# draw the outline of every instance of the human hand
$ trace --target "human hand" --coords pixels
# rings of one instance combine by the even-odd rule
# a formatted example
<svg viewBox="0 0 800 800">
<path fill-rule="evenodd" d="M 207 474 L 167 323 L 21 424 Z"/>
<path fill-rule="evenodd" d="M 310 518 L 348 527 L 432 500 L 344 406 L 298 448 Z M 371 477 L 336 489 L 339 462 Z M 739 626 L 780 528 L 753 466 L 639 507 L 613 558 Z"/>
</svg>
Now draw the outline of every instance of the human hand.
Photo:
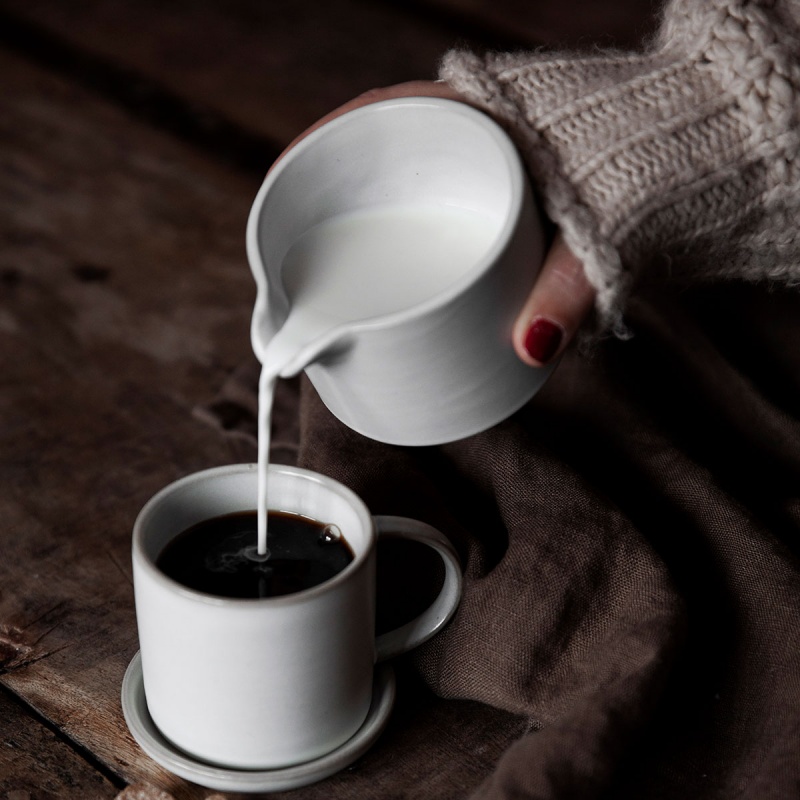
<svg viewBox="0 0 800 800">
<path fill-rule="evenodd" d="M 532 366 L 541 366 L 551 362 L 563 352 L 592 308 L 596 293 L 586 278 L 581 262 L 571 251 L 560 234 L 557 234 L 540 268 L 533 287 L 512 329 L 512 340 L 515 351 L 522 361 Z M 322 118 L 296 138 L 284 152 L 288 151 L 303 138 L 322 125 L 343 114 L 372 103 L 395 98 L 420 96 L 437 97 L 467 102 L 460 94 L 444 83 L 428 81 L 413 81 L 368 91 L 336 109 Z"/>
</svg>

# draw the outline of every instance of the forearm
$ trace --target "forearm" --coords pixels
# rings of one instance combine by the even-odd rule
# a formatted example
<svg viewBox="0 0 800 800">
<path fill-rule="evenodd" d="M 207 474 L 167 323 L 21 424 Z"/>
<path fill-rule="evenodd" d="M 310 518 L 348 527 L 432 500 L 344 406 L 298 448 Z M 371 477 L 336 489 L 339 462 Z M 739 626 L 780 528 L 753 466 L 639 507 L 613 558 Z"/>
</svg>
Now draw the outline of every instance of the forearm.
<svg viewBox="0 0 800 800">
<path fill-rule="evenodd" d="M 597 295 L 597 315 L 604 328 L 618 326 L 625 297 L 634 284 L 668 268 L 672 277 L 699 280 L 732 277 L 800 282 L 800 241 L 795 231 L 800 213 L 800 178 L 797 161 L 800 72 L 798 65 L 798 3 L 744 3 L 715 0 L 681 0 L 668 5 L 658 39 L 645 53 L 583 56 L 528 53 L 480 57 L 460 52 L 449 53 L 442 65 L 441 77 L 468 99 L 504 122 L 522 151 L 547 213 L 560 227 L 567 243 L 580 259 Z"/>
</svg>

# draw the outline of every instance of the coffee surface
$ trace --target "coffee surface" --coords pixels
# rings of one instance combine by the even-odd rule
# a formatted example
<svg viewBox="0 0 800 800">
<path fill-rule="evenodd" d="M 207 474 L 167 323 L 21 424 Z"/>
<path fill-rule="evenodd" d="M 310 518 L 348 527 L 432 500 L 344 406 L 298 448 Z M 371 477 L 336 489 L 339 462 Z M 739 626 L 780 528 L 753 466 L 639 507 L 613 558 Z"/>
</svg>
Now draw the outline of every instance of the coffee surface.
<svg viewBox="0 0 800 800">
<path fill-rule="evenodd" d="M 257 513 L 253 511 L 226 515 L 203 521 L 182 532 L 169 542 L 157 559 L 157 566 L 169 577 L 190 589 L 226 598 L 257 598 L 281 596 L 305 590 L 328 580 L 343 570 L 354 558 L 352 550 L 335 526 L 290 513 L 269 511 L 269 551 L 266 557 L 257 553 Z"/>
</svg>

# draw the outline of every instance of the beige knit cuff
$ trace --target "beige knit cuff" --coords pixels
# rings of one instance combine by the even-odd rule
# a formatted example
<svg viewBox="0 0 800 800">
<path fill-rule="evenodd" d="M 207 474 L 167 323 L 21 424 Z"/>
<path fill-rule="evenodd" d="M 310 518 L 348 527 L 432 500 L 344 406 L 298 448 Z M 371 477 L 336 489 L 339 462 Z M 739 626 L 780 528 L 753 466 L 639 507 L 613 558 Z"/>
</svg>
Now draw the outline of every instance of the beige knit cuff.
<svg viewBox="0 0 800 800">
<path fill-rule="evenodd" d="M 800 252 L 794 228 L 798 218 L 798 98 L 800 94 L 796 39 L 780 4 L 764 0 L 764 5 L 717 0 L 677 0 L 669 6 L 656 46 L 644 53 L 583 56 L 530 53 L 481 56 L 455 51 L 445 56 L 439 76 L 505 125 L 521 150 L 547 215 L 558 224 L 597 292 L 596 310 L 601 327 L 621 333 L 624 301 L 635 282 L 659 273 L 693 281 L 726 277 L 800 281 Z"/>
</svg>

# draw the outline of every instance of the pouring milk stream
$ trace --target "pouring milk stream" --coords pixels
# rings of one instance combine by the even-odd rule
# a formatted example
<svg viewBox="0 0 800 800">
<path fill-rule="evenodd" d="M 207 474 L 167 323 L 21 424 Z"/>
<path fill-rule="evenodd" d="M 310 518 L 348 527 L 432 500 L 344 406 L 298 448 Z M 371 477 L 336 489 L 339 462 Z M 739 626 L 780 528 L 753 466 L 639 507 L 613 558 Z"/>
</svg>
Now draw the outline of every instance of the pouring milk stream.
<svg viewBox="0 0 800 800">
<path fill-rule="evenodd" d="M 487 252 L 496 232 L 478 213 L 456 208 L 416 205 L 350 212 L 319 223 L 301 236 L 289 249 L 283 261 L 282 275 L 291 310 L 286 320 L 261 354 L 262 370 L 259 385 L 259 441 L 258 554 L 266 554 L 267 467 L 269 451 L 269 426 L 276 377 L 286 370 L 297 371 L 306 367 L 343 327 L 408 309 L 446 289 Z"/>
<path fill-rule="evenodd" d="M 436 444 L 471 435 L 500 421 L 523 405 L 545 381 L 551 368 L 533 369 L 518 361 L 511 345 L 511 325 L 532 283 L 542 250 L 541 228 L 519 157 L 504 132 L 490 118 L 462 104 L 434 98 L 405 98 L 364 107 L 331 121 L 297 144 L 268 175 L 253 205 L 247 231 L 248 256 L 258 290 L 251 331 L 254 352 L 261 363 L 258 424 L 258 558 L 267 558 L 267 473 L 272 402 L 276 380 L 305 370 L 328 408 L 350 427 L 380 441 L 408 445 Z"/>
</svg>

